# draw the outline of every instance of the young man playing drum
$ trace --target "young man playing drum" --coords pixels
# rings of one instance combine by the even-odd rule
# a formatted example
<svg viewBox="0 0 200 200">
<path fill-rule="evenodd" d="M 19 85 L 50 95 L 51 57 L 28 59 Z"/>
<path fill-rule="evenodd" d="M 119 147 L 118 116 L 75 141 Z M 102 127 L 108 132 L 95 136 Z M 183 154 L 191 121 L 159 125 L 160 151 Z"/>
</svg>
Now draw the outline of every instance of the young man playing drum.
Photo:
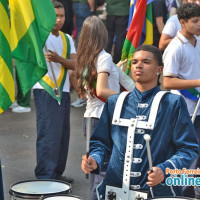
<svg viewBox="0 0 200 200">
<path fill-rule="evenodd" d="M 132 65 L 132 76 L 136 83 L 135 89 L 125 97 L 121 98 L 123 95 L 114 95 L 109 98 L 106 103 L 101 117 L 97 126 L 90 140 L 90 156 L 87 158 L 84 154 L 82 158 L 82 170 L 86 173 L 98 173 L 101 169 L 104 158 L 111 154 L 109 165 L 104 180 L 97 188 L 97 195 L 99 199 L 109 199 L 107 193 L 105 194 L 106 186 L 123 187 L 128 178 L 122 176 L 127 173 L 129 163 L 127 159 L 127 153 L 131 152 L 132 160 L 130 167 L 130 174 L 126 177 L 130 176 L 130 183 L 128 189 L 135 190 L 145 190 L 149 192 L 149 197 L 168 196 L 182 196 L 182 187 L 170 187 L 165 184 L 166 177 L 165 172 L 166 168 L 176 169 L 188 168 L 198 155 L 198 146 L 194 128 L 187 110 L 186 104 L 184 100 L 181 96 L 169 93 L 160 92 L 157 82 L 157 77 L 162 71 L 162 56 L 160 52 L 156 47 L 149 45 L 145 45 L 138 48 L 133 56 Z M 145 140 L 142 136 L 147 133 L 151 138 L 150 145 L 153 166 L 150 172 L 149 167 Z M 132 144 L 126 143 L 130 138 L 133 137 Z M 160 97 L 160 104 L 156 103 Z M 131 150 L 128 148 L 133 145 Z M 153 112 L 150 108 L 153 107 Z M 158 109 L 156 110 L 156 104 Z"/>
</svg>

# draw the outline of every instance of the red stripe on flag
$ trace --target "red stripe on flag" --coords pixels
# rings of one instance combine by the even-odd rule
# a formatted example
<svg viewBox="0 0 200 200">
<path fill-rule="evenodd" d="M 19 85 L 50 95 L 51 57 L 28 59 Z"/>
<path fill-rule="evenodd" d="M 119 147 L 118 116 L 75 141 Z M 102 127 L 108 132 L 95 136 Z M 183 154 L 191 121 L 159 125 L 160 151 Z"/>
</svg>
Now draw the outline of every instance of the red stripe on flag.
<svg viewBox="0 0 200 200">
<path fill-rule="evenodd" d="M 135 7 L 136 11 L 135 12 L 131 23 L 127 34 L 127 38 L 130 42 L 131 40 L 132 45 L 136 48 L 140 45 L 139 44 L 142 32 L 143 27 L 146 14 L 147 4 L 147 0 L 137 0 Z"/>
</svg>

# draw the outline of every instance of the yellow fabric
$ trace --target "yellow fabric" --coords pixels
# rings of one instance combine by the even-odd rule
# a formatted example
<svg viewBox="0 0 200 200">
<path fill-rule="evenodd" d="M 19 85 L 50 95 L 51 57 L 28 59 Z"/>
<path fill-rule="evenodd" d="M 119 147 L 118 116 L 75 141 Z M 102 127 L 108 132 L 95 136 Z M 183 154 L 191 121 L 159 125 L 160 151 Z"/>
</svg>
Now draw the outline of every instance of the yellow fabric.
<svg viewBox="0 0 200 200">
<path fill-rule="evenodd" d="M 65 58 L 66 57 L 67 49 L 67 43 L 64 33 L 60 31 L 61 36 L 63 43 L 63 52 L 62 56 Z M 62 64 L 61 66 L 60 73 L 58 77 L 57 82 L 58 86 L 60 87 L 61 84 L 64 76 L 65 68 Z M 47 74 L 42 78 L 49 86 L 51 86 L 53 88 L 56 86 L 54 82 L 49 78 Z"/>
<path fill-rule="evenodd" d="M 153 43 L 153 26 L 151 22 L 147 19 L 146 22 L 146 31 L 147 35 L 146 33 L 146 38 L 143 44 L 144 45 L 152 45 Z"/>
<path fill-rule="evenodd" d="M 9 0 L 10 11 L 11 15 L 11 36 L 12 34 L 11 41 L 11 49 L 12 51 L 17 47 L 18 43 L 22 37 L 26 34 L 28 29 L 31 24 L 35 19 L 35 17 L 32 8 L 31 0 Z"/>
<path fill-rule="evenodd" d="M 2 20 L 0 20 L 0 28 L 2 32 L 6 38 L 10 46 L 10 28 L 9 23 L 10 25 L 8 15 L 5 9 L 4 8 L 4 7 L 0 1 L 0 19 L 4 19 Z"/>
<path fill-rule="evenodd" d="M 0 114 L 4 112 L 2 108 L 0 106 Z"/>
<path fill-rule="evenodd" d="M 14 102 L 15 98 L 14 99 L 15 95 L 15 87 L 13 77 L 8 67 L 1 56 L 0 57 L 0 74 L 3 74 L 3 76 L 0 76 L 0 82 L 8 94 L 12 102 Z"/>
</svg>

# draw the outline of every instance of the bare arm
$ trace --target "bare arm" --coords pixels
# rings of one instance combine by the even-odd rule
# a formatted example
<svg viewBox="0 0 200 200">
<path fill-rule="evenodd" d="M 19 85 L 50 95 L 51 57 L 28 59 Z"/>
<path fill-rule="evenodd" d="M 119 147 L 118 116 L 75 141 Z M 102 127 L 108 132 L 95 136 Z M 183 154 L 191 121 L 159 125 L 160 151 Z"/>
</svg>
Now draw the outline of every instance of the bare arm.
<svg viewBox="0 0 200 200">
<path fill-rule="evenodd" d="M 47 53 L 45 53 L 45 57 L 47 60 L 47 62 L 52 62 L 50 61 L 60 63 L 62 65 L 66 68 L 69 69 L 74 70 L 75 66 L 75 64 L 76 54 L 70 54 L 70 55 L 69 59 L 63 58 L 63 57 L 58 55 L 56 52 L 49 50 L 49 52 Z"/>
<path fill-rule="evenodd" d="M 159 33 L 162 34 L 162 31 L 164 27 L 163 17 L 161 15 L 160 17 L 156 17 L 156 24 L 158 28 Z"/>
<path fill-rule="evenodd" d="M 170 36 L 163 34 L 162 33 L 160 38 L 159 45 L 159 49 L 163 51 L 165 50 L 165 49 L 171 41 L 173 38 L 170 37 Z"/>
<path fill-rule="evenodd" d="M 97 96 L 98 96 L 102 98 L 106 99 L 110 96 L 114 94 L 116 94 L 118 93 L 108 88 L 108 78 L 109 74 L 107 73 L 99 73 L 97 76 L 97 81 L 96 90 Z"/>
<path fill-rule="evenodd" d="M 173 6 L 170 10 L 170 14 L 169 12 L 170 17 L 176 14 L 177 13 L 177 9 L 174 7 Z"/>
<path fill-rule="evenodd" d="M 169 89 L 185 89 L 197 87 L 200 87 L 200 79 L 190 80 L 178 79 L 180 78 L 174 77 L 163 77 L 163 84 L 164 88 Z"/>
<path fill-rule="evenodd" d="M 87 0 L 90 8 L 91 13 L 92 12 L 94 12 L 95 8 L 95 0 Z"/>
</svg>

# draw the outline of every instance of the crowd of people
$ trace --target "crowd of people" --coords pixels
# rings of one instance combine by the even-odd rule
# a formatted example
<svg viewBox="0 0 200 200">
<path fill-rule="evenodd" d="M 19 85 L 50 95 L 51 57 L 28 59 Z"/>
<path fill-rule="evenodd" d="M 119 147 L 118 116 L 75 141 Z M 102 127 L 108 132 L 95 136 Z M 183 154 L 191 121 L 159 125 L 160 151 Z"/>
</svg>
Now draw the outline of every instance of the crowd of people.
<svg viewBox="0 0 200 200">
<path fill-rule="evenodd" d="M 133 122 L 136 127 L 133 133 L 135 138 L 133 152 L 133 162 L 130 172 L 138 174 L 130 178 L 130 189 L 147 191 L 149 198 L 165 196 L 182 196 L 200 198 L 200 187 L 168 187 L 165 182 L 167 177 L 165 173 L 166 168 L 174 169 L 191 168 L 200 168 L 199 150 L 200 134 L 200 110 L 199 108 L 193 124 L 191 118 L 196 107 L 200 90 L 200 44 L 198 36 L 200 35 L 200 0 L 156 0 L 152 1 L 153 23 L 153 45 L 142 45 L 135 50 L 131 64 L 131 78 L 120 69 L 121 65 L 126 65 L 126 61 L 120 61 L 123 44 L 127 33 L 129 9 L 130 0 L 108 0 L 104 1 L 92 0 L 73 0 L 73 2 L 66 0 L 51 0 L 57 16 L 55 25 L 46 42 L 44 52 L 47 63 L 48 71 L 44 78 L 33 86 L 33 92 L 36 111 L 37 135 L 36 149 L 37 155 L 37 162 L 35 170 L 36 179 L 55 179 L 73 183 L 73 179 L 63 175 L 67 160 L 70 137 L 70 106 L 79 107 L 86 104 L 86 109 L 83 118 L 83 133 L 89 128 L 91 137 L 89 155 L 83 155 L 81 168 L 90 178 L 90 200 L 105 199 L 106 186 L 123 187 L 123 173 L 126 154 L 126 147 L 127 135 Z M 13 112 L 31 112 L 30 101 L 31 90 L 24 97 L 18 84 L 17 102 L 11 106 Z M 137 125 L 150 120 L 152 106 L 155 99 L 162 93 L 157 82 L 163 70 L 163 88 L 170 91 L 163 94 L 158 102 L 159 106 L 152 127 Z M 60 89 L 61 101 L 60 103 L 44 88 L 45 82 L 54 80 L 50 67 L 54 69 L 56 79 L 63 83 Z M 145 140 L 143 138 L 144 133 L 151 135 L 151 145 L 153 169 L 149 169 Z M 106 27 L 100 18 L 94 15 L 97 5 L 106 3 L 107 12 Z M 72 86 L 77 93 L 78 99 L 71 104 L 70 99 L 70 91 Z M 120 94 L 121 87 L 130 92 Z M 90 127 L 86 127 L 87 119 L 91 120 Z M 120 120 L 115 116 L 118 111 Z"/>
</svg>

